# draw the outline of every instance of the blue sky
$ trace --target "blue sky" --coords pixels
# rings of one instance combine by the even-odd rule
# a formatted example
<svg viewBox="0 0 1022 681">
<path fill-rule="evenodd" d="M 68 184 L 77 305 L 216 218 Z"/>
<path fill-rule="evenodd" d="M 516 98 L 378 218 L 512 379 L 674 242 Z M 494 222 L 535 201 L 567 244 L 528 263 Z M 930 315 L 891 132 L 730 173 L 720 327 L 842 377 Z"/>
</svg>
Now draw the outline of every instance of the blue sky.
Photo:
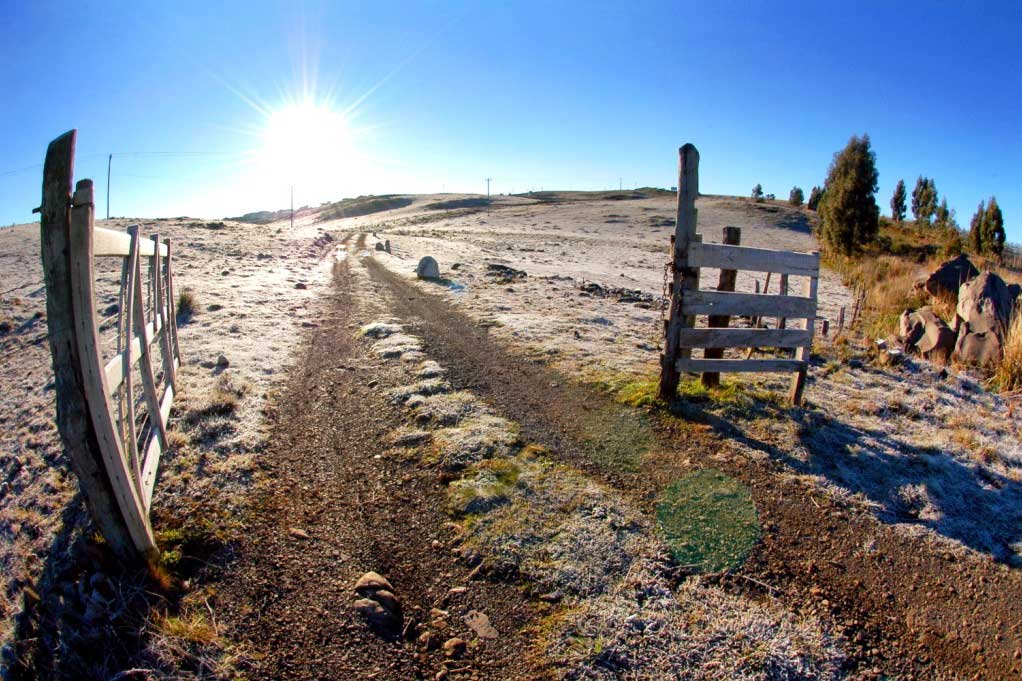
<svg viewBox="0 0 1022 681">
<path fill-rule="evenodd" d="M 1022 241 L 1022 5 L 1017 3 L 897 2 L 852 3 L 610 2 L 261 3 L 257 2 L 4 3 L 0 7 L 0 131 L 0 224 L 29 221 L 39 198 L 42 160 L 48 141 L 73 126 L 79 130 L 77 176 L 95 178 L 99 197 L 105 196 L 107 153 L 113 153 L 112 215 L 218 217 L 287 206 L 292 181 L 298 206 L 366 193 L 455 191 L 482 192 L 491 176 L 493 192 L 676 185 L 676 147 L 691 140 L 701 151 L 701 190 L 746 195 L 755 182 L 782 198 L 795 185 L 822 184 L 831 157 L 853 133 L 869 132 L 878 158 L 882 212 L 899 177 L 911 187 L 919 174 L 930 176 L 966 226 L 979 201 L 997 195 L 1011 241 Z M 291 128 L 285 137 L 304 146 L 301 169 L 286 168 L 267 133 L 279 111 L 311 98 L 318 110 L 343 113 L 344 140 L 318 144 Z"/>
</svg>

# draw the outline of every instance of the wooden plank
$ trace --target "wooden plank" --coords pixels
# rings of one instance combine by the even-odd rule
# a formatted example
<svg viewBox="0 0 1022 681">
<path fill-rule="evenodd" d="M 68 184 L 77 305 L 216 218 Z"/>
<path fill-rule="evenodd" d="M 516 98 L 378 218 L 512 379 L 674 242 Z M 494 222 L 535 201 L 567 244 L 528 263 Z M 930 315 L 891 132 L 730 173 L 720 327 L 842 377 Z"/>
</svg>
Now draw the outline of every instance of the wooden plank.
<svg viewBox="0 0 1022 681">
<path fill-rule="evenodd" d="M 776 272 L 780 274 L 803 276 L 811 276 L 818 275 L 820 258 L 818 253 L 800 253 L 713 243 L 691 244 L 688 253 L 688 262 L 690 266 L 763 272 Z"/>
<path fill-rule="evenodd" d="M 682 347 L 695 348 L 795 348 L 804 346 L 807 342 L 811 342 L 811 331 L 795 329 L 719 328 L 683 329 L 680 334 L 679 342 Z M 713 358 L 706 355 L 707 360 Z"/>
<path fill-rule="evenodd" d="M 128 233 L 101 227 L 94 227 L 94 257 L 129 257 L 131 244 L 131 237 Z M 139 251 L 142 257 L 151 257 L 156 251 L 154 244 L 144 240 Z M 160 255 L 167 256 L 167 250 L 165 245 L 160 245 Z M 132 226 L 137 228 L 137 224 Z"/>
<path fill-rule="evenodd" d="M 154 318 L 158 318 L 167 314 L 166 295 L 163 279 L 163 265 L 158 249 L 154 249 L 155 254 L 152 259 L 152 278 L 154 282 L 157 313 Z M 159 334 L 164 373 L 164 381 L 169 384 L 173 384 L 175 380 L 175 368 L 173 360 L 171 337 L 166 330 Z M 159 234 L 155 234 L 152 238 L 155 243 L 160 243 Z"/>
<path fill-rule="evenodd" d="M 150 342 L 142 345 L 139 364 L 142 380 L 143 392 L 147 407 L 151 427 L 156 430 L 161 442 L 166 445 L 167 439 L 165 422 L 161 415 L 161 407 L 153 369 L 151 346 Z M 145 324 L 145 311 L 141 306 L 142 295 L 141 272 L 141 264 L 136 259 L 135 294 L 140 304 L 136 308 L 135 312 L 137 325 L 141 327 Z M 143 241 L 138 234 L 136 227 L 133 235 L 139 243 Z M 141 462 L 139 468 L 139 478 L 140 488 L 142 488 L 141 479 Z"/>
<path fill-rule="evenodd" d="M 683 314 L 682 301 L 688 291 L 697 290 L 699 285 L 699 269 L 691 264 L 688 259 L 690 244 L 700 241 L 696 230 L 698 215 L 694 204 L 699 194 L 698 183 L 699 153 L 694 145 L 688 143 L 679 148 L 679 176 L 677 202 L 676 230 L 673 237 L 671 294 L 664 350 L 661 360 L 661 372 L 657 395 L 662 399 L 672 399 L 676 394 L 680 376 L 675 368 L 675 359 L 690 356 L 690 349 L 678 347 L 677 340 L 680 329 L 694 327 L 695 317 Z"/>
<path fill-rule="evenodd" d="M 720 269 L 717 290 L 723 292 L 734 292 L 737 278 L 737 270 L 731 269 Z M 723 244 L 736 245 L 740 244 L 741 232 L 740 228 L 726 225 L 723 229 Z M 730 323 L 730 315 L 710 315 L 708 321 L 708 326 L 712 328 L 727 328 Z M 719 345 L 705 346 L 704 359 L 723 359 L 723 346 Z M 714 387 L 719 386 L 720 374 L 713 372 L 706 372 L 701 377 L 702 384 L 707 387 Z M 680 333 L 684 336 L 686 329 L 682 329 Z M 679 343 L 679 347 L 685 347 L 684 343 Z"/>
<path fill-rule="evenodd" d="M 807 377 L 808 361 L 811 349 L 818 291 L 818 277 L 811 277 L 806 283 L 805 294 L 813 303 L 813 315 L 803 321 L 803 328 L 808 332 L 809 337 L 804 345 L 796 350 L 795 359 L 801 362 L 802 366 L 793 378 L 789 392 L 789 399 L 794 406 L 800 406 Z"/>
<path fill-rule="evenodd" d="M 173 261 L 172 256 L 172 242 L 169 238 L 164 241 L 167 247 L 166 262 L 167 290 L 168 304 L 168 314 L 167 321 L 172 341 L 175 366 L 179 365 L 181 356 L 178 338 L 176 316 L 176 304 L 172 265 Z"/>
<path fill-rule="evenodd" d="M 134 362 L 140 356 L 143 344 L 150 346 L 164 327 L 162 316 L 157 316 L 148 323 L 142 332 L 135 334 L 131 343 L 126 346 L 124 350 L 110 359 L 105 366 L 104 371 L 107 386 L 113 395 L 123 382 L 124 363 L 128 356 L 129 348 Z"/>
<path fill-rule="evenodd" d="M 83 179 L 78 185 L 74 196 L 70 227 L 70 254 L 73 307 L 76 339 L 88 409 L 108 478 L 125 526 L 138 555 L 148 562 L 158 561 L 159 553 L 141 497 L 132 483 L 120 440 L 112 420 L 113 409 L 104 382 L 104 369 L 97 340 L 98 336 L 94 295 L 93 244 L 94 211 L 92 181 Z"/>
<path fill-rule="evenodd" d="M 125 388 L 126 399 L 122 445 L 126 451 L 137 494 L 141 497 L 142 488 L 141 479 L 141 466 L 138 448 L 138 438 L 133 383 L 133 366 L 137 357 L 141 357 L 144 344 L 140 344 L 138 355 L 134 354 L 135 343 L 127 343 L 125 351 L 125 360 L 122 364 L 121 379 Z M 128 258 L 128 276 L 125 293 L 127 332 L 128 338 L 133 337 L 135 329 L 144 329 L 143 323 L 139 320 L 136 311 L 140 303 L 135 293 L 140 274 L 138 263 L 139 259 L 137 226 L 131 236 L 131 248 Z"/>
<path fill-rule="evenodd" d="M 719 359 L 681 358 L 676 363 L 676 367 L 679 372 L 699 373 L 709 371 L 723 373 L 773 372 L 782 373 L 797 371 L 805 364 L 795 359 Z"/>
<path fill-rule="evenodd" d="M 151 501 L 157 477 L 159 461 L 162 454 L 166 449 L 167 443 L 161 442 L 159 438 L 151 437 L 147 445 L 143 462 L 142 473 L 144 499 L 147 510 L 151 505 Z M 174 390 L 172 385 L 168 385 L 161 400 L 159 412 L 163 421 L 167 422 L 174 396 Z"/>
<path fill-rule="evenodd" d="M 711 291 L 692 291 L 685 294 L 681 307 L 685 315 L 741 315 L 759 317 L 783 316 L 801 318 L 815 316 L 815 301 L 809 298 L 789 296 L 742 293 L 730 293 Z"/>
</svg>

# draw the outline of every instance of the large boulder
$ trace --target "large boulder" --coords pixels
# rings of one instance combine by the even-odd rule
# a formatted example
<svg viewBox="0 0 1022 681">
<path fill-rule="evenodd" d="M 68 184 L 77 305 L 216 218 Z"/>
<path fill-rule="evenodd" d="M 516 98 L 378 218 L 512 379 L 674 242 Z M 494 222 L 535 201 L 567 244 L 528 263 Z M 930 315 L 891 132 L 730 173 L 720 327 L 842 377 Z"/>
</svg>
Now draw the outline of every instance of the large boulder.
<svg viewBox="0 0 1022 681">
<path fill-rule="evenodd" d="M 923 287 L 930 295 L 940 299 L 951 300 L 957 300 L 960 288 L 963 284 L 972 280 L 979 275 L 979 271 L 964 254 L 941 264 L 923 283 Z"/>
<path fill-rule="evenodd" d="M 1008 327 L 1013 311 L 1015 300 L 1007 285 L 1000 276 L 991 272 L 985 272 L 960 286 L 956 313 L 960 321 L 960 333 L 994 333 L 1001 341 Z"/>
<path fill-rule="evenodd" d="M 966 322 L 962 327 L 955 347 L 954 356 L 958 361 L 968 365 L 990 369 L 995 368 L 1001 361 L 1003 354 L 1001 341 L 997 334 L 991 331 L 973 332 L 969 331 L 969 326 Z"/>
<path fill-rule="evenodd" d="M 419 279 L 438 280 L 440 277 L 439 267 L 437 262 L 432 256 L 426 256 L 421 258 L 416 268 L 416 274 Z"/>
<path fill-rule="evenodd" d="M 955 347 L 956 333 L 929 307 L 924 307 L 914 311 L 906 310 L 902 315 L 900 321 L 901 337 L 907 350 L 913 348 L 919 352 L 924 358 L 944 363 L 948 362 Z"/>
</svg>

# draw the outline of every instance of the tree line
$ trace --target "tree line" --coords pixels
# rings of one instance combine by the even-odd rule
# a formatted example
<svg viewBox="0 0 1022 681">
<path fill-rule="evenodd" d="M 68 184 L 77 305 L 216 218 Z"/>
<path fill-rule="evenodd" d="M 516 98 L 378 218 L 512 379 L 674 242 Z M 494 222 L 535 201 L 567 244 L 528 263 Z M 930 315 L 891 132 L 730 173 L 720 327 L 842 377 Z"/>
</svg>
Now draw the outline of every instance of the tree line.
<svg viewBox="0 0 1022 681">
<path fill-rule="evenodd" d="M 820 234 L 828 247 L 842 255 L 856 255 L 876 241 L 879 231 L 880 210 L 877 204 L 878 176 L 875 154 L 872 150 L 868 134 L 852 137 L 844 148 L 835 154 L 823 187 L 813 187 L 806 206 L 820 215 Z M 965 244 L 953 210 L 949 210 L 946 197 L 939 197 L 934 179 L 919 176 L 912 192 L 910 205 L 917 229 L 939 230 L 946 235 L 947 250 L 960 252 Z M 1006 238 L 1003 215 L 994 196 L 987 201 L 981 202 L 972 218 L 967 238 L 969 247 L 977 253 L 1000 255 L 1004 249 Z M 891 219 L 899 225 L 904 222 L 909 200 L 904 180 L 899 180 L 890 201 Z M 800 188 L 794 187 L 789 200 L 792 205 L 801 205 L 803 195 Z"/>
</svg>

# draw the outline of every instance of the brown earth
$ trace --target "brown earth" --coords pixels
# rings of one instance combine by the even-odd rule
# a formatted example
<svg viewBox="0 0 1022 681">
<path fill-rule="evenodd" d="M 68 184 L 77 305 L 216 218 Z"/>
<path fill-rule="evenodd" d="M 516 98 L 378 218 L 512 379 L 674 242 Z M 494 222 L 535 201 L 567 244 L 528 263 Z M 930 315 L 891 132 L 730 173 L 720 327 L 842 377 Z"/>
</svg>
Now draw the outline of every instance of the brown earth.
<svg viewBox="0 0 1022 681">
<path fill-rule="evenodd" d="M 389 387 L 387 370 L 368 358 L 353 329 L 384 311 L 401 317 L 424 342 L 427 355 L 447 366 L 451 385 L 477 393 L 501 415 L 520 423 L 523 440 L 547 445 L 555 456 L 615 487 L 648 510 L 666 482 L 709 463 L 749 484 L 764 528 L 764 539 L 739 573 L 716 578 L 725 588 L 761 599 L 776 598 L 798 612 L 824 617 L 846 636 L 847 672 L 852 677 L 949 678 L 1015 678 L 1019 673 L 1022 580 L 1016 572 L 990 561 L 935 553 L 931 543 L 896 531 L 867 512 L 840 503 L 789 476 L 782 476 L 783 454 L 693 403 L 645 413 L 620 406 L 607 395 L 575 383 L 542 362 L 514 353 L 450 304 L 367 260 L 373 286 L 388 300 L 388 311 L 368 310 L 346 265 L 339 267 L 329 318 L 309 336 L 304 361 L 293 375 L 275 422 L 270 456 L 274 482 L 262 504 L 240 559 L 220 591 L 221 616 L 248 650 L 261 651 L 250 670 L 256 678 L 421 678 L 449 668 L 477 678 L 534 678 L 540 672 L 519 656 L 528 646 L 528 626 L 542 610 L 511 584 L 495 579 L 471 580 L 472 566 L 460 561 L 444 509 L 444 486 L 434 470 L 396 456 L 384 443 L 386 435 L 402 422 L 397 409 L 381 397 L 381 387 Z M 435 605 L 450 611 L 451 632 L 469 638 L 460 617 L 470 609 L 482 610 L 501 623 L 501 637 L 471 650 L 465 662 L 443 667 L 441 652 L 425 653 L 413 643 L 416 629 Z M 404 640 L 377 636 L 350 611 L 353 581 L 368 569 L 390 578 L 408 614 Z M 448 588 L 470 584 L 467 594 L 445 601 Z M 293 527 L 305 531 L 312 539 L 294 537 Z M 635 452 L 649 451 L 640 468 Z M 766 453 L 767 457 L 749 457 L 748 449 Z"/>
</svg>

